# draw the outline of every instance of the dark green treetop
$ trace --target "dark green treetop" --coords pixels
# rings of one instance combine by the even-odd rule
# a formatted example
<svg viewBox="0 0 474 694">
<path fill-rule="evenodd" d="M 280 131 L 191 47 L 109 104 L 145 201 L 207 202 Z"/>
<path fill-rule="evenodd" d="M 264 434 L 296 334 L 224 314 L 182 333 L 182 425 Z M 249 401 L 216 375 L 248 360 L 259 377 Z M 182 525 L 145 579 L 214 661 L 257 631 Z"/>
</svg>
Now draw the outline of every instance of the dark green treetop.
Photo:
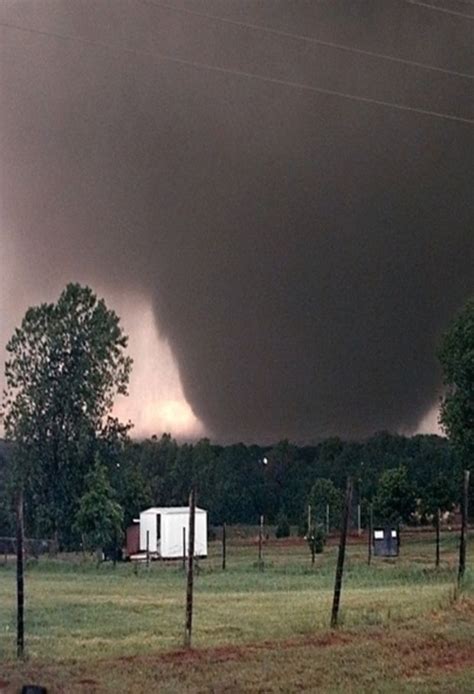
<svg viewBox="0 0 474 694">
<path fill-rule="evenodd" d="M 64 527 L 71 527 L 71 516 L 83 491 L 84 479 L 93 462 L 99 438 L 116 437 L 117 430 L 124 428 L 110 415 L 116 394 L 126 395 L 132 361 L 125 353 L 127 342 L 117 315 L 87 287 L 69 283 L 56 302 L 29 308 L 7 345 L 8 357 L 5 366 L 6 385 L 2 405 L 6 438 L 15 442 L 16 476 L 26 486 L 27 515 L 37 508 L 35 532 L 58 534 Z"/>
<path fill-rule="evenodd" d="M 445 387 L 445 393 L 441 406 L 440 421 L 448 436 L 460 455 L 464 467 L 471 467 L 474 454 L 474 299 L 471 299 L 456 317 L 442 340 L 439 352 L 439 358 L 443 370 Z"/>
</svg>

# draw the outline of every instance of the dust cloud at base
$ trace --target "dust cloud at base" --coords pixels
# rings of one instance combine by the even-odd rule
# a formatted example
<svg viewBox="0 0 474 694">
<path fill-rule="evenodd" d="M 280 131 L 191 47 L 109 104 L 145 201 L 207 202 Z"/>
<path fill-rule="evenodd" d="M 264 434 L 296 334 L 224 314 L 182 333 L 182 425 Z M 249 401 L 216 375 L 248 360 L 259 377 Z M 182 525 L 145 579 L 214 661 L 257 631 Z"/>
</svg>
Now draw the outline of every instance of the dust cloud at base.
<svg viewBox="0 0 474 694">
<path fill-rule="evenodd" d="M 169 345 L 159 337 L 151 307 L 139 301 L 134 304 L 127 300 L 122 312 L 124 328 L 130 336 L 128 352 L 134 360 L 129 389 L 129 397 L 117 399 L 114 413 L 123 421 L 129 420 L 133 423 L 132 436 L 139 438 L 154 435 L 160 436 L 163 432 L 170 433 L 179 440 L 192 440 L 202 437 L 205 433 L 203 427 L 184 397 L 177 367 Z"/>
</svg>

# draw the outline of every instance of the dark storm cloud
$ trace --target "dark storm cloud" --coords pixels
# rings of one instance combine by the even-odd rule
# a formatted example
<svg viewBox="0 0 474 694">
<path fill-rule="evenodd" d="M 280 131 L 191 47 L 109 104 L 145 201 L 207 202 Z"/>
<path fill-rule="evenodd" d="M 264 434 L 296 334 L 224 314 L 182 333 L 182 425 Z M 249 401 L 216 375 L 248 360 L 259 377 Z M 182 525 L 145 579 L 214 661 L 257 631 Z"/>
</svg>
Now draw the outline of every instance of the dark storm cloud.
<svg viewBox="0 0 474 694">
<path fill-rule="evenodd" d="M 154 52 L 472 119 L 474 80 L 396 63 L 164 10 L 142 2 L 91 2 L 11 2 L 2 7 L 1 20 L 132 49 L 134 53 L 2 29 L 1 36 L 2 223 L 14 231 L 19 273 L 42 288 L 55 279 L 83 274 L 115 289 L 129 288 L 151 298 L 158 323 L 177 357 L 185 394 L 208 430 L 219 439 L 269 440 L 288 436 L 300 441 L 330 434 L 359 437 L 381 429 L 412 428 L 436 399 L 440 383 L 434 352 L 439 333 L 472 290 L 474 125 L 374 105 L 152 59 L 144 53 Z M 360 48 L 474 74 L 474 56 L 470 21 L 397 1 L 228 2 L 181 3 L 179 5 Z"/>
</svg>

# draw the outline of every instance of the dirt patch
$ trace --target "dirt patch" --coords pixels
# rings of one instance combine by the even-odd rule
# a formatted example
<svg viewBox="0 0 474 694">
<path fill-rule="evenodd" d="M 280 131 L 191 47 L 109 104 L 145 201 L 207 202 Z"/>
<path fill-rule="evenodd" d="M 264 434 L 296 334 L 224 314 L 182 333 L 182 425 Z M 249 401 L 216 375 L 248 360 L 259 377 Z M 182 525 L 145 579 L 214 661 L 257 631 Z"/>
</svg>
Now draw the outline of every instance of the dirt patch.
<svg viewBox="0 0 474 694">
<path fill-rule="evenodd" d="M 440 671 L 449 672 L 458 671 L 470 666 L 474 666 L 474 650 L 471 644 L 455 643 L 442 639 L 430 640 L 428 639 L 418 644 L 398 644 L 397 656 L 402 661 L 402 675 L 407 678 Z"/>
<path fill-rule="evenodd" d="M 179 649 L 156 655 L 132 656 L 123 656 L 118 660 L 125 663 L 136 663 L 140 662 L 147 663 L 153 662 L 157 664 L 162 663 L 181 665 L 187 663 L 211 663 L 242 660 L 264 651 L 295 649 L 306 647 L 328 647 L 349 644 L 353 639 L 352 635 L 347 633 L 329 632 L 328 633 L 284 640 L 270 640 L 242 645 L 229 645 L 198 649 Z"/>
<path fill-rule="evenodd" d="M 467 667 L 474 666 L 474 660 L 472 648 L 465 648 L 461 650 L 453 650 L 449 653 L 441 652 L 436 649 L 425 649 L 424 653 L 417 658 L 414 662 L 404 664 L 403 671 L 403 676 L 408 678 L 422 674 L 427 674 L 438 671 L 451 672 L 464 669 Z"/>
<path fill-rule="evenodd" d="M 272 650 L 280 648 L 286 649 L 310 646 L 319 647 L 326 647 L 349 644 L 353 639 L 352 635 L 348 633 L 336 632 L 334 631 L 323 634 L 307 635 L 309 636 L 279 641 L 264 641 L 260 643 L 254 644 L 250 647 L 254 650 L 261 648 Z"/>
<path fill-rule="evenodd" d="M 231 646 L 223 646 L 212 649 L 185 649 L 170 652 L 156 658 L 156 660 L 165 663 L 179 664 L 179 665 L 191 662 L 220 662 L 241 660 L 246 656 L 245 651 L 239 647 Z"/>
</svg>

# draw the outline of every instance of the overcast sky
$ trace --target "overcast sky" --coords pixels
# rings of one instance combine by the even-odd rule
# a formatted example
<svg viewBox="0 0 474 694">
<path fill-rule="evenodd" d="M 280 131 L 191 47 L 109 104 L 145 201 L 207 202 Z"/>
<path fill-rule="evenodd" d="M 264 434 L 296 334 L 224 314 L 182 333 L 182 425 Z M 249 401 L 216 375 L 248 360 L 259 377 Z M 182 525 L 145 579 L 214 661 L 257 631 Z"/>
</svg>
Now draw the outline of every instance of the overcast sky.
<svg viewBox="0 0 474 694">
<path fill-rule="evenodd" d="M 383 429 L 406 432 L 436 428 L 435 407 L 442 385 L 434 351 L 440 334 L 473 290 L 474 70 L 474 3 L 463 0 L 431 0 L 421 3 L 399 0 L 170 0 L 169 4 L 153 0 L 3 0 L 0 6 L 0 340 L 4 344 L 29 304 L 55 299 L 67 281 L 88 282 L 122 316 L 135 362 L 130 399 L 118 406 L 121 415 L 134 419 L 138 435 L 166 431 L 189 438 L 207 434 L 217 441 L 272 441 L 286 437 L 302 443 L 325 436 L 362 437 Z"/>
</svg>

